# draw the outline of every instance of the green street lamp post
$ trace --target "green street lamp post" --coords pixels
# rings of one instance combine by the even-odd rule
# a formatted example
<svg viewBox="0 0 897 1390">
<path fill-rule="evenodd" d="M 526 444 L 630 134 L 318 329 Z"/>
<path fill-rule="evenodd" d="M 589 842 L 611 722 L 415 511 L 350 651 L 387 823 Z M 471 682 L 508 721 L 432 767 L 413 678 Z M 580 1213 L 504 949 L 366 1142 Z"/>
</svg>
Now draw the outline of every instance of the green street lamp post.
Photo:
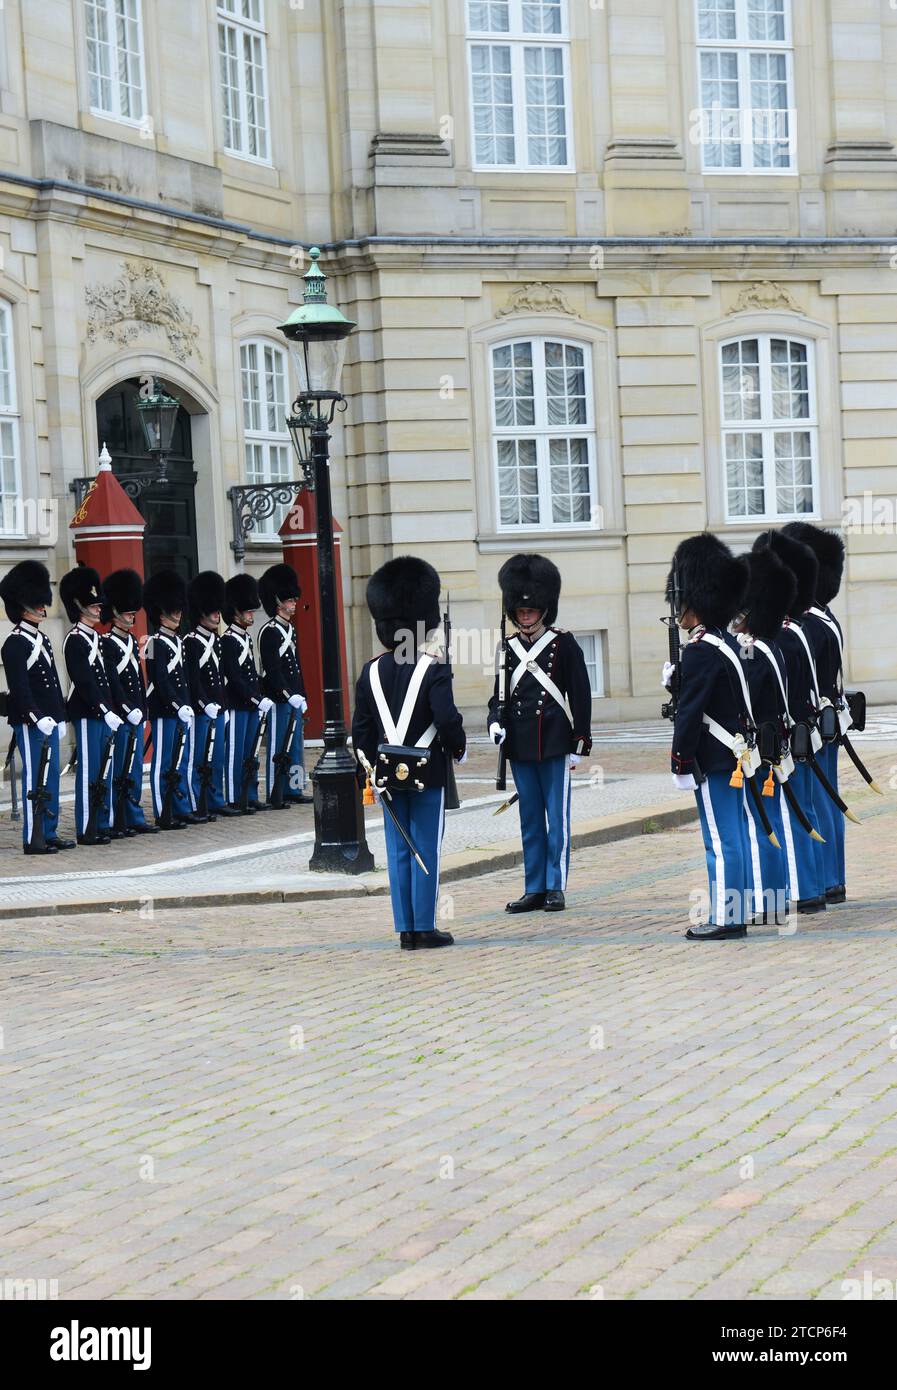
<svg viewBox="0 0 897 1390">
<path fill-rule="evenodd" d="M 311 248 L 311 265 L 305 276 L 304 301 L 279 328 L 290 342 L 299 381 L 299 391 L 287 423 L 304 476 L 316 493 L 317 542 L 324 709 L 323 752 L 312 773 L 315 827 L 315 844 L 309 868 L 325 872 L 360 873 L 374 869 L 373 857 L 366 843 L 361 792 L 357 780 L 355 759 L 349 751 L 344 718 L 329 457 L 330 428 L 337 408 L 344 410 L 347 402 L 338 389 L 349 336 L 356 325 L 326 301 L 326 278 L 318 267 L 319 249 Z"/>
</svg>

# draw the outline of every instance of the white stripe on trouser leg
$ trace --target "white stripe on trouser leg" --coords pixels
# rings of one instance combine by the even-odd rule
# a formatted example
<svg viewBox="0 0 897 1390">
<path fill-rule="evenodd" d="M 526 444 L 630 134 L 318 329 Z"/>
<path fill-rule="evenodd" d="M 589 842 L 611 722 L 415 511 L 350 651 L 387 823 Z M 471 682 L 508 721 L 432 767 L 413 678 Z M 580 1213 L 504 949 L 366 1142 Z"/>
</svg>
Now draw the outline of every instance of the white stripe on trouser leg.
<svg viewBox="0 0 897 1390">
<path fill-rule="evenodd" d="M 196 717 L 187 725 L 188 755 L 188 763 L 185 776 L 188 797 L 192 812 L 196 812 L 197 804 L 193 784 L 193 774 L 195 758 L 196 726 Z"/>
<path fill-rule="evenodd" d="M 569 841 L 569 822 L 568 799 L 570 792 L 571 769 L 569 757 L 565 757 L 565 764 L 561 811 L 563 827 L 563 837 L 560 868 L 561 876 L 561 890 L 565 892 L 567 883 L 567 848 Z"/>
<path fill-rule="evenodd" d="M 81 809 L 82 831 L 86 831 L 89 812 L 89 779 L 88 774 L 89 752 L 87 736 L 87 720 L 83 718 L 80 722 L 81 734 L 81 764 L 79 782 Z"/>
<path fill-rule="evenodd" d="M 715 858 L 715 874 L 717 898 L 717 912 L 722 912 L 722 920 L 713 924 L 717 925 L 725 925 L 725 896 L 726 892 L 725 865 L 721 842 L 710 795 L 710 781 L 703 781 L 700 788 Z M 711 921 L 713 921 L 713 912 L 711 903 Z"/>
<path fill-rule="evenodd" d="M 226 731 L 226 744 L 228 757 L 227 772 L 227 782 L 228 800 L 231 804 L 235 804 L 237 800 L 235 785 L 234 765 L 235 761 L 235 731 L 236 723 L 235 712 L 231 710 Z"/>
<path fill-rule="evenodd" d="M 154 724 L 153 739 L 153 762 L 151 771 L 156 815 L 160 817 L 162 809 L 161 778 L 161 767 L 164 748 L 163 737 L 164 723 L 162 718 L 157 718 Z"/>
<path fill-rule="evenodd" d="M 444 830 L 445 806 L 445 791 L 443 787 L 440 798 L 440 807 L 439 824 L 436 842 L 436 863 L 435 867 L 436 879 L 434 898 L 434 907 L 433 928 L 437 929 L 437 917 L 439 898 L 439 892 L 441 861 L 441 849 Z"/>
<path fill-rule="evenodd" d="M 800 899 L 800 889 L 798 876 L 797 861 L 794 844 L 794 834 L 789 805 L 783 792 L 781 798 L 781 807 L 786 845 L 786 852 L 788 871 L 788 881 L 791 897 L 796 901 Z"/>
<path fill-rule="evenodd" d="M 274 757 L 280 735 L 278 717 L 281 706 L 275 705 L 269 717 L 269 727 L 267 745 L 268 792 L 269 797 L 274 793 Z"/>
<path fill-rule="evenodd" d="M 747 819 L 748 833 L 750 843 L 753 892 L 753 909 L 755 913 L 762 912 L 764 904 L 764 887 L 762 877 L 762 870 L 756 824 L 753 817 L 748 800 L 746 785 L 742 793 L 743 797 L 744 813 Z"/>
<path fill-rule="evenodd" d="M 25 793 L 23 797 L 23 808 L 25 820 L 25 842 L 30 844 L 33 828 L 33 815 L 34 803 L 28 799 L 28 791 L 32 790 L 32 762 L 30 738 L 30 732 L 27 726 L 23 725 L 22 731 L 23 764 Z"/>
</svg>

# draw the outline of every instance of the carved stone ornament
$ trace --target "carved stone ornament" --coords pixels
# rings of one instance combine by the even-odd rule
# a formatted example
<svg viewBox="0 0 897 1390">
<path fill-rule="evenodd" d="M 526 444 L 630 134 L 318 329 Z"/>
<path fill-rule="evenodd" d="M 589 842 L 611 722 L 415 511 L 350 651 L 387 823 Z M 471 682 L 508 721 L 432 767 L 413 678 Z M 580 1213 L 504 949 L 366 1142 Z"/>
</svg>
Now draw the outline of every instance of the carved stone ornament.
<svg viewBox="0 0 897 1390">
<path fill-rule="evenodd" d="M 575 312 L 562 292 L 555 287 L 539 282 L 519 287 L 513 291 L 504 307 L 499 310 L 497 316 L 501 317 L 515 313 L 561 313 L 571 315 Z"/>
<path fill-rule="evenodd" d="M 787 288 L 783 285 L 767 280 L 744 286 L 729 312 L 730 314 L 750 310 L 763 310 L 785 309 L 795 313 L 801 313 L 802 309 Z"/>
<path fill-rule="evenodd" d="M 86 293 L 88 320 L 87 341 L 92 343 L 102 336 L 121 346 L 131 344 L 145 328 L 160 327 L 166 334 L 171 351 L 178 361 L 184 362 L 194 353 L 201 361 L 201 354 L 196 344 L 200 329 L 192 322 L 192 315 L 166 288 L 160 271 L 154 266 L 126 259 L 121 275 L 109 284 L 88 286 Z"/>
</svg>

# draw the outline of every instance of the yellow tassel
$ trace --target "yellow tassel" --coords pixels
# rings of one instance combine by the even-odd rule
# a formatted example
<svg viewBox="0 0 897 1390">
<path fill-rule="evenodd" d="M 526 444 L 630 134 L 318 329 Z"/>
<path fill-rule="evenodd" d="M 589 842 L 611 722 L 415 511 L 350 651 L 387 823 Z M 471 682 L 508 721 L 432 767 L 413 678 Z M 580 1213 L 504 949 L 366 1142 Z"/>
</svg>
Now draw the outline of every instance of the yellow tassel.
<svg viewBox="0 0 897 1390">
<path fill-rule="evenodd" d="M 371 782 L 370 775 L 367 775 L 362 800 L 363 806 L 371 806 L 375 804 L 375 798 Z"/>
<path fill-rule="evenodd" d="M 730 778 L 730 787 L 741 789 L 743 786 L 744 778 L 740 760 L 736 765 Z"/>
<path fill-rule="evenodd" d="M 762 795 L 765 797 L 773 797 L 775 792 L 775 785 L 772 767 L 770 767 L 768 776 L 762 787 Z"/>
</svg>

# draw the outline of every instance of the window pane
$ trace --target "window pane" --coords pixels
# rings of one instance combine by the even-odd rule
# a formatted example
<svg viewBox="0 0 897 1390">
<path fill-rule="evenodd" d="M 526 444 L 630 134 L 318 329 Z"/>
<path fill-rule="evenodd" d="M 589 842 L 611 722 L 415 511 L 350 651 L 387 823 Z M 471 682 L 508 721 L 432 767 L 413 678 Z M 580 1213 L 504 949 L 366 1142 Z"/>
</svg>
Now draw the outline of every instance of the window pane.
<svg viewBox="0 0 897 1390">
<path fill-rule="evenodd" d="M 727 432 L 724 437 L 728 504 L 729 514 L 735 516 L 749 516 L 762 515 L 765 511 L 763 479 L 763 464 L 762 435 L 758 432 Z"/>
<path fill-rule="evenodd" d="M 534 378 L 532 367 L 532 343 L 519 343 L 509 346 L 493 350 L 493 385 L 495 405 L 495 426 L 501 428 L 515 426 L 531 426 L 535 424 Z M 513 371 L 509 366 L 513 360 Z M 503 364 L 508 363 L 507 369 Z"/>
<path fill-rule="evenodd" d="M 589 483 L 588 449 L 585 439 L 552 439 L 549 443 L 549 453 L 552 517 L 553 522 L 557 524 L 571 523 L 588 524 L 591 520 L 591 501 Z"/>
<path fill-rule="evenodd" d="M 563 30 L 561 6 L 561 0 L 523 0 L 523 29 L 526 34 L 560 34 Z"/>
<path fill-rule="evenodd" d="M 785 0 L 747 0 L 748 30 L 748 38 L 753 41 L 784 41 L 786 36 L 785 21 Z"/>
<path fill-rule="evenodd" d="M 583 350 L 570 345 L 554 343 L 545 343 L 547 417 L 549 425 L 583 425 L 587 420 L 584 357 Z"/>
<path fill-rule="evenodd" d="M 698 31 L 700 39 L 736 39 L 736 13 L 735 0 L 699 0 L 698 15 Z"/>
<path fill-rule="evenodd" d="M 236 30 L 230 26 L 221 24 L 219 28 L 219 64 L 223 118 L 224 145 L 227 149 L 239 151 L 242 143 L 242 131 L 240 109 Z"/>
<path fill-rule="evenodd" d="M 474 45 L 471 50 L 473 109 L 476 158 L 478 163 L 502 165 L 513 164 L 516 156 L 515 152 L 510 48 L 503 45 Z"/>
<path fill-rule="evenodd" d="M 10 310 L 6 305 L 0 304 L 0 410 L 12 411 L 16 409 L 13 386 L 11 320 Z"/>
<path fill-rule="evenodd" d="M 541 166 L 559 166 L 567 163 L 566 109 L 563 71 L 563 56 L 560 48 L 536 48 L 526 47 L 524 53 L 525 89 L 528 157 L 531 164 Z"/>
<path fill-rule="evenodd" d="M 723 375 L 723 415 L 725 420 L 759 420 L 761 415 L 759 340 L 747 339 L 736 343 L 724 345 L 722 349 Z"/>
<path fill-rule="evenodd" d="M 469 26 L 470 32 L 487 32 L 508 33 L 510 25 L 508 0 L 471 0 L 468 7 Z"/>
<path fill-rule="evenodd" d="M 811 439 L 809 431 L 780 431 L 775 434 L 774 443 L 776 486 L 776 508 L 779 515 L 812 512 L 812 466 Z"/>
<path fill-rule="evenodd" d="M 536 461 L 536 445 L 534 440 L 504 440 L 498 440 L 498 466 L 500 515 L 501 525 L 533 525 L 539 523 L 538 473 Z"/>
</svg>

